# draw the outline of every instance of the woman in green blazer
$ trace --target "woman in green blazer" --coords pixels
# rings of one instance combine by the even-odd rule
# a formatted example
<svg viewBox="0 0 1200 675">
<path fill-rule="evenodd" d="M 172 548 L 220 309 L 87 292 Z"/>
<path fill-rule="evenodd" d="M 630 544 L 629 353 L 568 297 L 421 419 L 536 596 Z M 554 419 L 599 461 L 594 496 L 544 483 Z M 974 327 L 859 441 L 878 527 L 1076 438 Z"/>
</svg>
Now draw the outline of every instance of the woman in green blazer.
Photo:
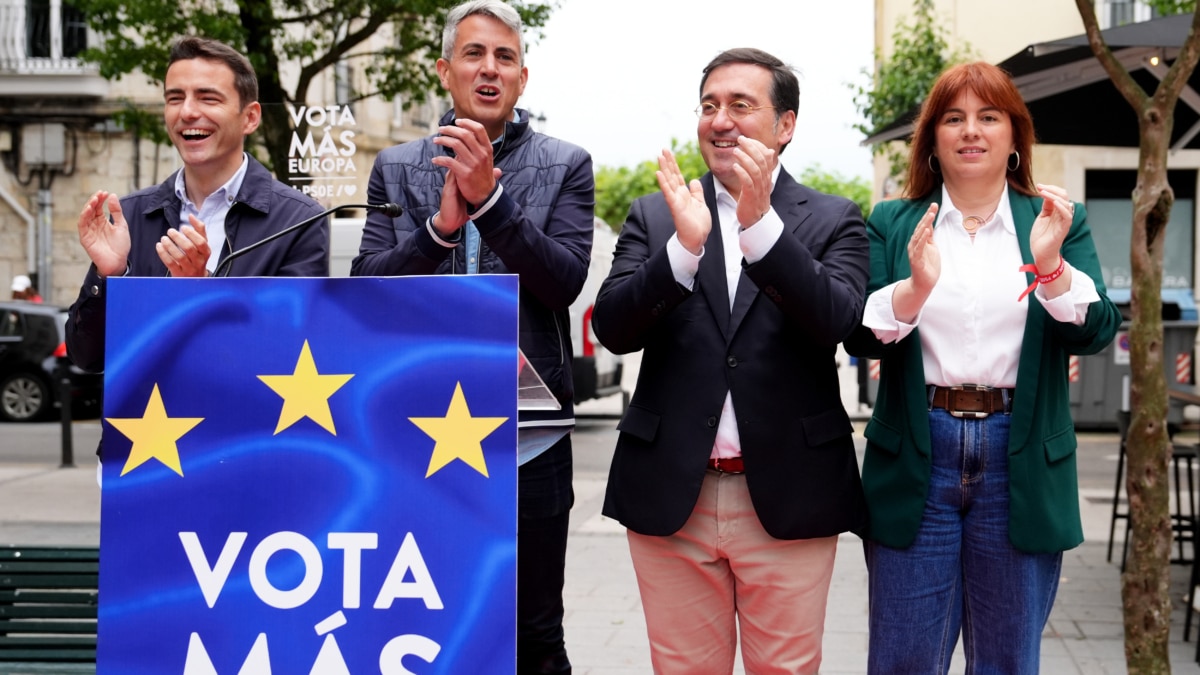
<svg viewBox="0 0 1200 675">
<path fill-rule="evenodd" d="M 1006 73 L 984 62 L 950 67 L 935 84 L 916 123 L 903 199 L 877 204 L 867 225 L 871 248 L 871 274 L 863 326 L 846 346 L 852 354 L 881 359 L 881 380 L 873 416 L 866 429 L 867 446 L 862 472 L 870 518 L 866 544 L 870 605 L 869 673 L 946 673 L 961 630 L 969 672 L 1038 673 L 1041 635 L 1056 593 L 1063 551 L 1082 542 L 1076 475 L 1076 441 L 1069 409 L 1067 369 L 1069 355 L 1098 353 L 1113 339 L 1122 317 L 1106 295 L 1085 211 L 1060 188 L 1034 184 L 1030 165 L 1034 125 L 1020 94 Z"/>
</svg>

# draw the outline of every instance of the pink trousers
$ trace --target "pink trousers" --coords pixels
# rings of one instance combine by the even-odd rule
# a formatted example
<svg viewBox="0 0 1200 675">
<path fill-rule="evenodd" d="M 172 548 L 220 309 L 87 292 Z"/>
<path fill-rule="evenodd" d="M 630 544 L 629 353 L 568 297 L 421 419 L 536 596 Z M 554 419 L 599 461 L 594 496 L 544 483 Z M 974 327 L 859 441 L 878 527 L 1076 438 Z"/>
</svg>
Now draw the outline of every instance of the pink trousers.
<svg viewBox="0 0 1200 675">
<path fill-rule="evenodd" d="M 739 630 L 744 668 L 748 675 L 817 673 L 821 662 L 821 647 L 828 592 L 834 565 L 837 537 L 803 540 L 781 540 L 771 537 L 762 527 L 751 502 L 744 475 L 707 472 L 694 512 L 681 530 L 666 538 L 627 532 L 646 620 L 655 674 L 728 675 L 733 669 Z"/>
</svg>

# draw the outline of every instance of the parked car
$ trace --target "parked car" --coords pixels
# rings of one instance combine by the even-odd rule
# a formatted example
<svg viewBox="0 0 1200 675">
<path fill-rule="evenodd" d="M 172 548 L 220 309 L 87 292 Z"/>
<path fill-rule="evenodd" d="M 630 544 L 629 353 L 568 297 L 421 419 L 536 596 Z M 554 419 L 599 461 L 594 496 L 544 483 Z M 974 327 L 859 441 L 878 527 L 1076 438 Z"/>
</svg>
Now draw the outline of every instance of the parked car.
<svg viewBox="0 0 1200 675">
<path fill-rule="evenodd" d="M 571 335 L 573 346 L 573 372 L 576 403 L 622 393 L 622 410 L 628 402 L 628 393 L 621 391 L 622 361 L 620 356 L 612 354 L 597 341 L 591 329 L 592 311 L 600 285 L 608 274 L 611 267 L 618 235 L 600 219 L 595 217 L 593 244 L 589 273 L 582 291 L 570 308 Z M 348 276 L 351 262 L 358 252 L 365 220 L 361 218 L 333 218 L 331 227 L 330 270 L 331 276 Z"/>
<path fill-rule="evenodd" d="M 611 269 L 618 235 L 598 216 L 594 221 L 593 243 L 588 275 L 581 293 L 570 308 L 572 342 L 574 349 L 573 372 L 576 403 L 617 394 L 622 394 L 622 413 L 628 403 L 628 393 L 621 389 L 623 366 L 622 358 L 608 351 L 595 337 L 591 324 L 594 306 L 600 286 Z"/>
<path fill-rule="evenodd" d="M 65 357 L 65 326 L 67 311 L 60 307 L 17 301 L 0 303 L 0 421 L 35 421 L 48 418 L 61 406 L 57 392 L 59 356 Z M 72 365 L 68 365 L 73 412 L 98 414 L 102 397 L 103 375 L 85 372 Z"/>
</svg>

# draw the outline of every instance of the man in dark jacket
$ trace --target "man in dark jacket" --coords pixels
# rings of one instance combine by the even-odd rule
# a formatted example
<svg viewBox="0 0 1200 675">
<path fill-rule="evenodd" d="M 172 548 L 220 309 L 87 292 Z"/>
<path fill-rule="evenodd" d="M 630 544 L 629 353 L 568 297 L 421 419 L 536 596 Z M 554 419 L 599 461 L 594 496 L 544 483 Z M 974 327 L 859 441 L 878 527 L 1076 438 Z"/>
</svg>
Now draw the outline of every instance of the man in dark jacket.
<svg viewBox="0 0 1200 675">
<path fill-rule="evenodd" d="M 659 157 L 659 193 L 635 200 L 619 239 L 611 270 L 598 295 L 592 323 L 597 337 L 613 353 L 643 352 L 635 394 L 621 421 L 602 512 L 626 526 L 656 673 L 732 673 L 739 642 L 746 673 L 818 673 L 825 611 L 839 533 L 861 527 L 867 517 L 850 422 L 840 396 L 835 349 L 860 324 L 870 255 L 862 215 L 852 202 L 802 186 L 780 165 L 779 156 L 794 136 L 800 86 L 793 70 L 774 56 L 750 47 L 723 51 L 705 67 L 700 84 L 697 137 L 709 174 L 687 182 L 669 150 Z"/>
<path fill-rule="evenodd" d="M 121 198 L 102 190 L 93 195 L 78 218 L 79 239 L 92 262 L 66 325 L 66 342 L 69 356 L 78 367 L 95 372 L 104 368 L 107 278 L 113 275 L 195 277 L 211 275 L 226 255 L 323 211 L 315 201 L 273 178 L 267 169 L 243 151 L 244 138 L 257 128 L 261 117 L 255 73 L 246 58 L 223 43 L 196 37 L 184 37 L 173 45 L 164 84 L 166 129 L 185 166 L 161 184 Z M 232 262 L 227 272 L 236 276 L 328 276 L 328 225 L 327 221 L 264 245 Z"/>
<path fill-rule="evenodd" d="M 518 673 L 570 673 L 564 642 L 562 593 L 569 510 L 573 502 L 570 431 L 573 427 L 571 347 L 567 309 L 583 288 L 589 265 L 594 215 L 594 181 L 590 156 L 583 149 L 535 132 L 529 125 L 529 112 L 514 107 L 526 81 L 520 16 L 501 0 L 473 0 L 451 9 L 443 35 L 443 53 L 436 66 L 443 86 L 451 93 L 454 109 L 443 117 L 437 135 L 384 150 L 376 159 L 367 189 L 370 202 L 398 202 L 405 210 L 401 218 L 368 213 L 359 256 L 353 261 L 352 276 L 375 276 L 484 273 L 520 275 L 519 346 L 563 407 L 558 411 L 519 412 L 518 533 Z"/>
</svg>

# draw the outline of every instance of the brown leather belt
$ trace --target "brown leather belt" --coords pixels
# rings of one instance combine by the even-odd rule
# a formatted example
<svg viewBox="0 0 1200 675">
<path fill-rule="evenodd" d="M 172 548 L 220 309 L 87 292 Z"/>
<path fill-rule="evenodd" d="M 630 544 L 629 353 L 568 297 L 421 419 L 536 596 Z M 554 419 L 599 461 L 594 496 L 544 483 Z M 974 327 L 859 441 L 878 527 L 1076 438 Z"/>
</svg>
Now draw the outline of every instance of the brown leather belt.
<svg viewBox="0 0 1200 675">
<path fill-rule="evenodd" d="M 993 388 L 981 385 L 966 384 L 952 387 L 931 386 L 930 407 L 946 409 L 952 416 L 973 419 L 981 419 L 995 413 L 1011 413 L 1014 390 Z"/>
<path fill-rule="evenodd" d="M 720 458 L 710 459 L 708 463 L 708 469 L 721 473 L 736 474 L 744 473 L 744 465 L 741 457 L 735 457 L 731 458 Z"/>
</svg>

